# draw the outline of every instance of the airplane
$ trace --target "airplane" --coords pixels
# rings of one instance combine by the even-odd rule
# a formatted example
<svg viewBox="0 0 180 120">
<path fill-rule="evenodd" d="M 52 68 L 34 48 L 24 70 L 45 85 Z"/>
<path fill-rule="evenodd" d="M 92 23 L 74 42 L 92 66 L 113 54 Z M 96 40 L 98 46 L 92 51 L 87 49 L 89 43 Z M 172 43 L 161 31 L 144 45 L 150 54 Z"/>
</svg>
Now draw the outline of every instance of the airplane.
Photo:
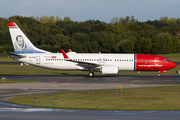
<svg viewBox="0 0 180 120">
<path fill-rule="evenodd" d="M 176 63 L 175 63 L 164 57 L 156 55 L 144 54 L 118 54 L 96 53 L 80 53 L 72 52 L 69 48 L 68 53 L 65 53 L 63 49 L 61 49 L 61 53 L 54 53 L 36 48 L 21 30 L 14 22 L 8 22 L 8 25 L 13 45 L 14 49 L 15 52 L 10 52 L 15 60 L 32 65 L 45 68 L 61 70 L 73 70 L 90 71 L 88 75 L 89 77 L 93 77 L 94 75 L 94 71 L 98 71 L 102 73 L 103 74 L 118 74 L 120 70 L 121 71 L 158 71 L 157 76 L 160 76 L 160 73 L 162 73 L 177 66 Z"/>
</svg>

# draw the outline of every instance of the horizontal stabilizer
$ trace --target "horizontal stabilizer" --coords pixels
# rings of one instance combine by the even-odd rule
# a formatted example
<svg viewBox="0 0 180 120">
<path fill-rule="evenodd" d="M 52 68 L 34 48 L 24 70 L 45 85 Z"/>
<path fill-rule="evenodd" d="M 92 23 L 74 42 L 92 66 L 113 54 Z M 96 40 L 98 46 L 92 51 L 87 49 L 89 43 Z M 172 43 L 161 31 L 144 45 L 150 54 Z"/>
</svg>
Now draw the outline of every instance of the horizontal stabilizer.
<svg viewBox="0 0 180 120">
<path fill-rule="evenodd" d="M 21 58 L 26 58 L 26 55 L 21 54 L 17 54 L 13 52 L 8 53 L 14 56 L 17 56 Z"/>
</svg>

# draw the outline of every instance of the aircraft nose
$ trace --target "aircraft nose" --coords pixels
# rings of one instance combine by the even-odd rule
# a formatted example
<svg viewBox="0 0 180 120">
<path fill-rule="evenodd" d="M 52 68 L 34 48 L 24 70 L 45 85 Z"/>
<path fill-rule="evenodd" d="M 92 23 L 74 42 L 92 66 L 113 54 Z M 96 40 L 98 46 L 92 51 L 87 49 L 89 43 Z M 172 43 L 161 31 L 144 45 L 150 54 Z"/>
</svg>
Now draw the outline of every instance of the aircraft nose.
<svg viewBox="0 0 180 120">
<path fill-rule="evenodd" d="M 176 67 L 178 65 L 176 63 L 172 62 L 171 63 L 172 68 Z"/>
</svg>

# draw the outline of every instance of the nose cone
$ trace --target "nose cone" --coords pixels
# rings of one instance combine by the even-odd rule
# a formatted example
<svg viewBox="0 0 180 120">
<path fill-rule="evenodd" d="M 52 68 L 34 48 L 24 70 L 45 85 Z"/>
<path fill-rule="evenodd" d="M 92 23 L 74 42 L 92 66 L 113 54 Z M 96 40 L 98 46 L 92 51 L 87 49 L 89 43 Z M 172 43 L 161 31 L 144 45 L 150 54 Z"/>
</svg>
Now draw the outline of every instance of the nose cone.
<svg viewBox="0 0 180 120">
<path fill-rule="evenodd" d="M 173 68 L 177 66 L 177 64 L 173 62 L 171 62 L 171 67 Z"/>
</svg>

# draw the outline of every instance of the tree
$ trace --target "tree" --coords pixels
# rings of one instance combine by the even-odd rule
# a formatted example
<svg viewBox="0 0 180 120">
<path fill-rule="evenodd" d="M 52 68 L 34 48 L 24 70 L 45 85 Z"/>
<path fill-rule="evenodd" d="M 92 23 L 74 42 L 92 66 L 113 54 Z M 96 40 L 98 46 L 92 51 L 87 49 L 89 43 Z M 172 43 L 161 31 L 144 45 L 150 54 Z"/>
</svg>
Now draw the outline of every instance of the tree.
<svg viewBox="0 0 180 120">
<path fill-rule="evenodd" d="M 68 16 L 64 17 L 63 21 L 66 22 L 70 22 L 71 21 L 70 17 L 66 17 Z"/>
<path fill-rule="evenodd" d="M 120 17 L 119 20 L 119 24 L 123 24 L 124 22 L 124 18 Z"/>
<path fill-rule="evenodd" d="M 118 17 L 116 17 L 112 19 L 110 23 L 113 24 L 118 24 L 119 22 L 118 21 Z"/>
<path fill-rule="evenodd" d="M 142 37 L 141 39 L 137 40 L 136 44 L 135 45 L 135 50 L 137 53 L 150 54 L 151 53 L 152 45 L 152 40 L 150 38 L 146 38 Z"/>
<path fill-rule="evenodd" d="M 50 16 L 49 22 L 52 23 L 56 23 L 56 20 L 54 16 Z"/>
<path fill-rule="evenodd" d="M 77 41 L 82 43 L 85 42 L 89 41 L 89 36 L 87 34 L 83 33 L 76 33 L 72 36 L 72 40 L 73 39 Z"/>
<path fill-rule="evenodd" d="M 171 35 L 168 33 L 160 33 L 158 36 L 156 41 L 153 45 L 153 53 L 156 54 L 167 54 L 172 53 L 172 49 L 171 48 L 173 45 L 173 41 L 171 39 Z"/>
<path fill-rule="evenodd" d="M 127 40 L 129 39 L 120 41 L 118 45 L 120 52 L 125 53 L 133 53 L 134 51 L 134 44 L 132 40 Z"/>
<path fill-rule="evenodd" d="M 126 24 L 117 24 L 113 25 L 111 23 L 108 27 L 110 31 L 111 31 L 116 34 L 120 34 L 124 32 L 127 32 L 128 30 L 128 28 Z"/>
<path fill-rule="evenodd" d="M 36 17 L 36 21 L 40 21 L 39 17 L 37 15 Z"/>
<path fill-rule="evenodd" d="M 126 16 L 124 23 L 127 24 L 129 24 L 130 20 L 130 17 L 128 16 Z"/>
<path fill-rule="evenodd" d="M 132 14 L 130 21 L 131 24 L 134 24 L 136 21 L 133 15 Z"/>
<path fill-rule="evenodd" d="M 161 16 L 160 21 L 165 23 L 169 23 L 169 19 L 168 16 L 164 16 L 166 17 L 162 17 Z"/>
<path fill-rule="evenodd" d="M 62 19 L 58 17 L 60 16 L 56 16 L 56 22 L 60 22 L 61 20 Z"/>
</svg>

